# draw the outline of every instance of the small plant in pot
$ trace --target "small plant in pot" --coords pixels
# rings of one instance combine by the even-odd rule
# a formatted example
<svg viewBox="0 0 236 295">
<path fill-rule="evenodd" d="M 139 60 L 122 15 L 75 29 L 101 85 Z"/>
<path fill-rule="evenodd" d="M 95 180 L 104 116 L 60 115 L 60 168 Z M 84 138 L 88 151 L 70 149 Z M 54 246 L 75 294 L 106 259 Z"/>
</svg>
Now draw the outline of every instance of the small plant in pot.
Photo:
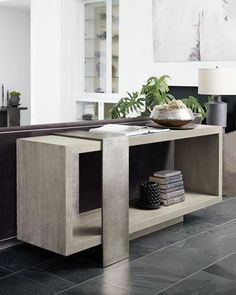
<svg viewBox="0 0 236 295">
<path fill-rule="evenodd" d="M 21 93 L 16 91 L 12 91 L 11 93 L 10 91 L 9 105 L 13 107 L 15 107 L 19 106 L 20 101 L 20 97 Z"/>
</svg>

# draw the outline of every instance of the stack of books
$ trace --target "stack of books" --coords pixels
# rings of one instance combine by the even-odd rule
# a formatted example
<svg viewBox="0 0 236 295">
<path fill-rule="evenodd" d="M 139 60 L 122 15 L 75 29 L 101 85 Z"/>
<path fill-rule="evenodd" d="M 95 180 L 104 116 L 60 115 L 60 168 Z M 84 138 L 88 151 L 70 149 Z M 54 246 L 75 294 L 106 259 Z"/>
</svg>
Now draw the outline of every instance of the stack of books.
<svg viewBox="0 0 236 295">
<path fill-rule="evenodd" d="M 150 177 L 149 180 L 151 182 L 155 182 L 159 184 L 161 191 L 161 193 L 160 198 L 163 204 L 163 205 L 167 206 L 179 203 L 185 201 L 185 194 L 183 178 L 181 171 L 171 170 L 162 170 L 164 171 L 159 171 L 154 173 L 154 177 Z"/>
</svg>

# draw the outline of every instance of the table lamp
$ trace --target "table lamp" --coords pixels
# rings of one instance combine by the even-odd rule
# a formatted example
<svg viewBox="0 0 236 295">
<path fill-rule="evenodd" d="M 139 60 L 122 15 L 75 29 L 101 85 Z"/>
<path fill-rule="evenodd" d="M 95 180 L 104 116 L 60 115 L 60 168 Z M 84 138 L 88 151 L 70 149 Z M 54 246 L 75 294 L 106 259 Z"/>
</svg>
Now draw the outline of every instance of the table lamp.
<svg viewBox="0 0 236 295">
<path fill-rule="evenodd" d="M 219 67 L 211 69 L 199 69 L 198 78 L 198 93 L 205 95 L 210 95 L 214 96 L 213 101 L 208 102 L 207 107 L 207 125 L 215 125 L 225 127 L 227 126 L 227 103 L 222 101 L 221 95 L 236 95 L 236 68 L 217 68 Z"/>
</svg>

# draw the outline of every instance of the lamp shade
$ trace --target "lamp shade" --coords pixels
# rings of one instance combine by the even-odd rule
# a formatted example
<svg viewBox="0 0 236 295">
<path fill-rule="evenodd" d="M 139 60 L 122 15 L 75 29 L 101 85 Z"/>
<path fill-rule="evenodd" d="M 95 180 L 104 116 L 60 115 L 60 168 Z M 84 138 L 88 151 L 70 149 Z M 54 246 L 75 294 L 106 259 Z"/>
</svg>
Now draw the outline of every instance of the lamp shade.
<svg viewBox="0 0 236 295">
<path fill-rule="evenodd" d="M 236 68 L 216 68 L 214 69 L 199 69 L 198 76 L 198 93 L 200 94 L 211 95 L 232 95 L 236 94 Z"/>
</svg>

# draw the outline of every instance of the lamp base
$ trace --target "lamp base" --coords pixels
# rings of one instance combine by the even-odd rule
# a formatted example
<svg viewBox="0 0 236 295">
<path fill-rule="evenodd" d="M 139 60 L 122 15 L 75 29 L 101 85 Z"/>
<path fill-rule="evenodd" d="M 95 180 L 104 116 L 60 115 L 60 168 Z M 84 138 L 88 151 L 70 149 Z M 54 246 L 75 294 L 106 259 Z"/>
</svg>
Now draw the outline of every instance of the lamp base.
<svg viewBox="0 0 236 295">
<path fill-rule="evenodd" d="M 225 127 L 227 126 L 227 103 L 224 102 L 220 100 L 219 96 L 217 100 L 216 98 L 216 101 L 210 102 L 207 104 L 207 125 L 213 125 Z"/>
</svg>

